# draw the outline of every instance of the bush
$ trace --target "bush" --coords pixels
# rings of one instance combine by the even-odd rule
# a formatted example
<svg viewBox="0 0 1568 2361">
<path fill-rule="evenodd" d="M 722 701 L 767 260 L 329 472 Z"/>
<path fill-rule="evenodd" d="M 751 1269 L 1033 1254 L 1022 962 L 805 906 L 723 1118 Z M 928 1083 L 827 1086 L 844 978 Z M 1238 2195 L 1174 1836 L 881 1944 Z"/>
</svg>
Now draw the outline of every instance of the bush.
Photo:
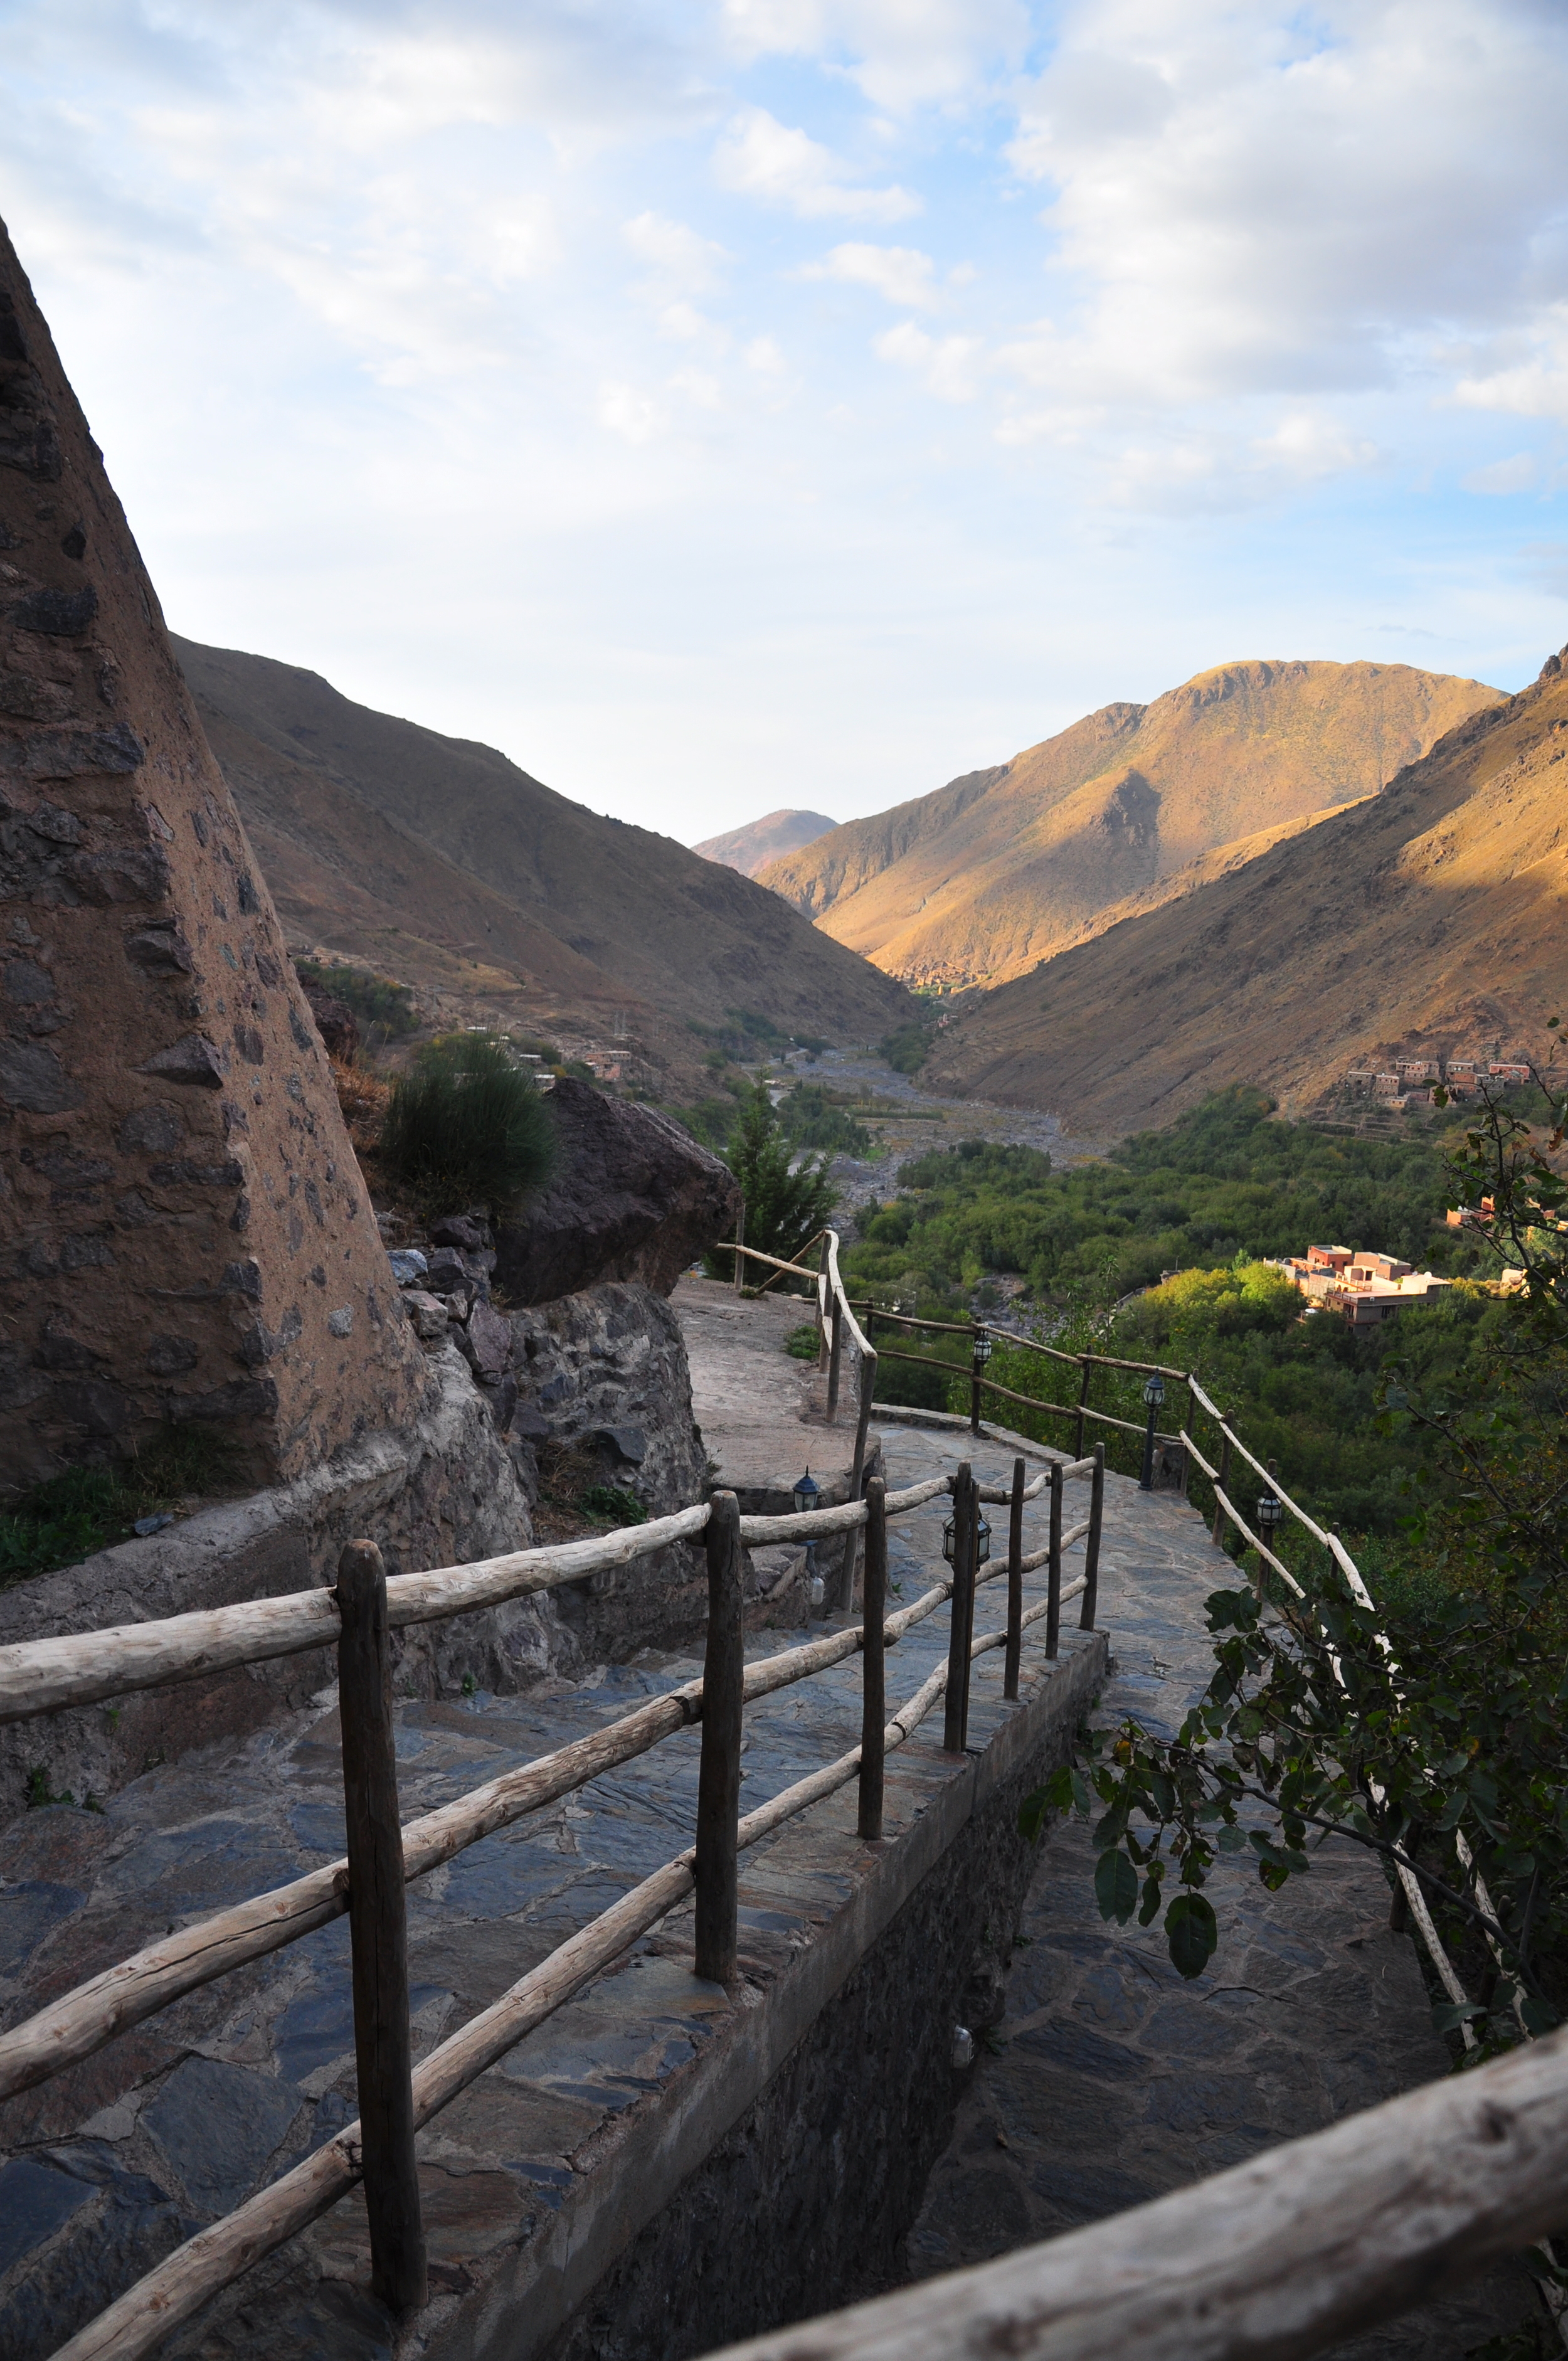
<svg viewBox="0 0 1568 2361">
<path fill-rule="evenodd" d="M 389 978 L 346 965 L 302 960 L 294 962 L 302 982 L 343 1002 L 365 1026 L 367 1036 L 378 1030 L 383 1038 L 408 1037 L 419 1028 L 411 989 Z"/>
<path fill-rule="evenodd" d="M 170 1509 L 181 1496 L 223 1490 L 236 1479 L 233 1451 L 225 1439 L 203 1429 L 175 1425 L 162 1431 L 134 1457 L 115 1463 L 80 1464 L 44 1480 L 14 1501 L 0 1517 L 0 1588 L 71 1564 L 130 1537 L 136 1520 Z"/>
<path fill-rule="evenodd" d="M 409 1188 L 423 1209 L 433 1213 L 482 1202 L 499 1214 L 542 1186 L 553 1167 L 555 1139 L 547 1108 L 532 1077 L 516 1067 L 505 1047 L 490 1036 L 464 1034 L 436 1041 L 420 1052 L 411 1071 L 394 1084 L 382 1128 L 378 1150 L 387 1171 Z"/>
</svg>

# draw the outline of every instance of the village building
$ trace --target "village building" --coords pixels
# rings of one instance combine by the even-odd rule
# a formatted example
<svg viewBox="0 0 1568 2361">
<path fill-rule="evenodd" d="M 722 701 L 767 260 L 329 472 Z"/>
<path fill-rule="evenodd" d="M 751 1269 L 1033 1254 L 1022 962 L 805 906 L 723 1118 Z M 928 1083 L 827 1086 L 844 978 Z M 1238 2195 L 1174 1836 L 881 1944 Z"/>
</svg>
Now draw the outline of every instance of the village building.
<svg viewBox="0 0 1568 2361">
<path fill-rule="evenodd" d="M 1429 1271 L 1416 1271 L 1409 1263 L 1387 1255 L 1338 1246 L 1311 1246 L 1305 1257 L 1287 1257 L 1277 1265 L 1309 1300 L 1308 1311 L 1325 1310 L 1339 1313 L 1354 1329 L 1376 1326 L 1392 1312 L 1411 1301 L 1426 1300 L 1451 1282 Z"/>
</svg>

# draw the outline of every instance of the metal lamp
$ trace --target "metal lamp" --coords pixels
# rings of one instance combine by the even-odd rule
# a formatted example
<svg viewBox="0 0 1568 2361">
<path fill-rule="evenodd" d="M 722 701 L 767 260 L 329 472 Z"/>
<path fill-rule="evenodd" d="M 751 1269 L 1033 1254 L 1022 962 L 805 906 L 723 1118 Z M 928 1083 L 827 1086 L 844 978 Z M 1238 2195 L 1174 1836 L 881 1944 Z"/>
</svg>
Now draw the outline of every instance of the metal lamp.
<svg viewBox="0 0 1568 2361">
<path fill-rule="evenodd" d="M 975 1564 L 977 1568 L 988 1562 L 991 1552 L 991 1526 L 982 1513 L 977 1516 L 975 1530 Z M 943 1524 L 943 1556 L 948 1565 L 956 1564 L 956 1531 L 955 1519 L 949 1516 Z"/>
<path fill-rule="evenodd" d="M 1283 1505 L 1272 1489 L 1259 1498 L 1256 1503 L 1255 1515 L 1257 1531 L 1264 1542 L 1271 1545 L 1284 1519 Z"/>
<path fill-rule="evenodd" d="M 1140 1489 L 1152 1492 L 1154 1455 L 1157 1415 L 1165 1395 L 1164 1378 L 1153 1373 L 1146 1380 L 1143 1394 L 1147 1411 L 1140 1483 Z"/>
<path fill-rule="evenodd" d="M 972 1338 L 972 1355 L 976 1365 L 982 1366 L 991 1358 L 993 1348 L 993 1340 L 988 1329 L 980 1325 L 974 1331 Z"/>
<path fill-rule="evenodd" d="M 802 1477 L 796 1480 L 792 1494 L 795 1510 L 797 1513 L 806 1514 L 814 1511 L 819 1504 L 821 1488 L 812 1477 L 808 1467 Z"/>
</svg>

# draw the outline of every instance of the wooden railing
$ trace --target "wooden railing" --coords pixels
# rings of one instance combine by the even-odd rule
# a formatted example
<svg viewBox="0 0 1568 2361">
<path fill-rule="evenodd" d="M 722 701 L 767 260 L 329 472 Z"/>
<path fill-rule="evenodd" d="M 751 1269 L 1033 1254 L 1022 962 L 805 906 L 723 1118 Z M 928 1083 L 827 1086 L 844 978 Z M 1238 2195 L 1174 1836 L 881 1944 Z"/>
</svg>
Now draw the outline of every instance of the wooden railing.
<svg viewBox="0 0 1568 2361">
<path fill-rule="evenodd" d="M 0 2037 L 0 2099 L 45 2081 L 197 1988 L 349 1915 L 360 2119 L 230 2215 L 203 2230 L 62 2346 L 57 2361 L 136 2361 L 236 2279 L 364 2181 L 376 2290 L 400 2311 L 423 2301 L 424 2266 L 413 2155 L 414 2132 L 694 1891 L 696 1973 L 729 1983 L 737 1973 L 737 1856 L 796 1814 L 857 1779 L 861 1833 L 881 1835 L 883 1763 L 947 1695 L 946 1744 L 964 1745 L 971 1663 L 988 1649 L 1004 1649 L 1004 1694 L 1016 1698 L 1023 1631 L 1044 1618 L 1047 1658 L 1058 1655 L 1062 1605 L 1081 1595 L 1089 1626 L 1095 1595 L 1103 1455 L 1025 1482 L 1020 1459 L 1009 1491 L 977 1487 L 969 1467 L 893 1493 L 872 1478 L 861 1498 L 803 1515 L 742 1516 L 731 1491 L 665 1518 L 591 1539 L 389 1580 L 373 1543 L 352 1542 L 343 1553 L 335 1588 L 0 1649 L 0 1722 L 315 1648 L 337 1647 L 348 1848 L 345 1858 L 171 1934 L 68 1992 Z M 399 1828 L 390 1694 L 390 1631 L 398 1626 L 478 1609 L 624 1565 L 676 1541 L 701 1544 L 707 1563 L 708 1621 L 703 1677 Z M 407 1882 L 696 1722 L 702 1730 L 696 1842 L 578 1933 L 420 2063 L 411 2066 L 404 1891 Z M 742 1544 L 826 1537 L 866 1537 L 865 1619 L 776 1655 L 745 1663 L 741 1623 Z M 744 1707 L 859 1653 L 865 1659 L 859 1746 L 745 1817 L 738 1814 Z M 886 1614 L 886 1522 L 953 1492 L 953 1572 L 896 1614 Z M 883 1650 L 951 1598 L 954 1634 L 946 1663 L 885 1719 Z M 980 1502 L 1006 1499 L 1012 1514 L 1006 1559 L 978 1564 Z M 975 1592 L 1005 1572 L 1008 1610 L 1002 1629 L 973 1635 Z M 1096 1511 L 1064 1532 L 1062 1487 L 1074 1477 L 1091 1479 Z M 1024 1550 L 1023 1508 L 1049 1488 L 1049 1523 L 1043 1548 Z M 1064 1585 L 1062 1554 L 1080 1538 L 1090 1543 L 1084 1576 Z M 1047 1567 L 1047 1597 L 1025 1609 L 1023 1575 Z"/>
<path fill-rule="evenodd" d="M 711 2361 L 1298 2361 L 1456 2287 L 1560 2225 L 1568 2214 L 1568 2030 L 1493 2062 L 1387 2102 L 1160 2199 L 989 2262 L 727 2348 Z"/>
</svg>

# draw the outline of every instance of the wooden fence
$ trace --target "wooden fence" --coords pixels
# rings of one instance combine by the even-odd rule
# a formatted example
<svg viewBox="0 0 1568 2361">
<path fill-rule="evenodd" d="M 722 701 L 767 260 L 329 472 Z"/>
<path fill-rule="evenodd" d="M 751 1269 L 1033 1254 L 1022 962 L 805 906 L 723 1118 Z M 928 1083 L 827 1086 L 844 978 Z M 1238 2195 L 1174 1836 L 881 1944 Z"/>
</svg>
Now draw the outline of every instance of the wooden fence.
<svg viewBox="0 0 1568 2361">
<path fill-rule="evenodd" d="M 424 2301 L 425 2268 L 413 2150 L 416 2131 L 689 1894 L 696 1894 L 696 1972 L 728 1984 L 737 1973 L 737 1854 L 854 1779 L 862 1836 L 881 1835 L 884 1762 L 946 1696 L 945 1745 L 964 1745 L 971 1662 L 988 1649 L 1004 1650 L 1004 1694 L 1016 1698 L 1023 1631 L 1044 1618 L 1047 1656 L 1057 1655 L 1062 1606 L 1081 1596 L 1083 1626 L 1093 1624 L 1104 1454 L 1025 1479 L 1021 1458 L 1006 1490 L 977 1486 L 969 1468 L 892 1493 L 876 1478 L 844 1505 L 801 1514 L 742 1517 L 733 1492 L 604 1537 L 389 1579 L 373 1543 L 355 1541 L 342 1553 L 335 1588 L 0 1649 L 0 1722 L 311 1649 L 336 1646 L 348 1846 L 345 1858 L 181 1930 L 104 1970 L 0 2037 L 0 2098 L 41 2083 L 198 1987 L 348 1914 L 360 2118 L 246 2204 L 198 2234 L 61 2347 L 56 2361 L 137 2361 L 233 2281 L 364 2180 L 376 2291 L 399 2311 Z M 399 1626 L 477 1609 L 628 1564 L 674 1541 L 702 1546 L 707 1562 L 708 1617 L 703 1676 L 400 1828 L 390 1694 L 390 1632 Z M 406 1951 L 405 1884 L 484 1839 L 696 1723 L 702 1726 L 696 1842 L 587 1926 L 416 2066 L 411 2065 Z M 864 1620 L 748 1665 L 741 1630 L 743 1543 L 820 1539 L 837 1532 L 865 1541 Z M 743 1712 L 747 1705 L 861 1653 L 864 1663 L 860 1745 L 742 1818 L 739 1810 Z M 907 1607 L 886 1614 L 886 1521 L 952 1491 L 952 1573 Z M 886 1719 L 883 1651 L 951 1598 L 953 1633 L 947 1662 Z M 1007 1555 L 978 1563 L 981 1502 L 1006 1501 L 1010 1517 Z M 1002 1629 L 974 1636 L 976 1590 L 1005 1573 L 1007 1611 Z M 1074 1477 L 1091 1481 L 1091 1516 L 1063 1531 L 1062 1489 Z M 1023 1510 L 1048 1493 L 1046 1543 L 1025 1551 Z M 1047 1597 L 1025 1609 L 1023 1576 L 1046 1566 Z M 1062 1554 L 1086 1542 L 1085 1574 L 1064 1584 Z M 836 1239 L 829 1239 L 823 1275 L 837 1281 Z"/>
</svg>

